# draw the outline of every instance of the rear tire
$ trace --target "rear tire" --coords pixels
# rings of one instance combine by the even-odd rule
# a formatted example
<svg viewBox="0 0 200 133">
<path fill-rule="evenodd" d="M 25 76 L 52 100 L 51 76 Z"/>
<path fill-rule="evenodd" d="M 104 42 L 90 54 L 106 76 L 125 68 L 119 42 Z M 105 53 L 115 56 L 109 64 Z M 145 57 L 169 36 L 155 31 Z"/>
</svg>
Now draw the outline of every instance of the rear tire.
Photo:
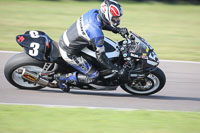
<svg viewBox="0 0 200 133">
<path fill-rule="evenodd" d="M 147 76 L 146 81 L 146 83 L 143 87 L 140 83 L 134 84 L 136 85 L 131 85 L 126 83 L 126 84 L 121 85 L 121 88 L 127 92 L 134 95 L 149 95 L 154 94 L 161 90 L 164 86 L 166 82 L 166 78 L 164 72 L 159 68 L 157 68 L 157 69 Z M 149 89 L 148 87 L 146 88 L 142 88 L 146 85 L 146 86 L 149 85 Z M 148 85 L 147 83 L 148 81 Z M 141 85 L 138 85 L 139 84 Z"/>
<path fill-rule="evenodd" d="M 39 90 L 44 87 L 42 87 L 36 84 L 28 82 L 21 78 L 20 74 L 17 73 L 16 70 L 21 67 L 35 68 L 36 69 L 39 71 L 42 70 L 44 63 L 33 58 L 24 53 L 20 53 L 11 57 L 7 62 L 4 68 L 4 74 L 6 78 L 9 82 L 10 83 L 16 87 L 20 89 L 33 90 Z"/>
</svg>

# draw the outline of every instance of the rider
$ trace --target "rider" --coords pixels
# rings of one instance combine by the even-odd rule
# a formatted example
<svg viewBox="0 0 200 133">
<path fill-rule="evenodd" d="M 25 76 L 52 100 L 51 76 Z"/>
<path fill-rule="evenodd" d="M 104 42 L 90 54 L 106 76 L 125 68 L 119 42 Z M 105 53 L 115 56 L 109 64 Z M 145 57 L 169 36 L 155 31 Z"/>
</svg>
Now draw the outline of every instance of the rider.
<svg viewBox="0 0 200 133">
<path fill-rule="evenodd" d="M 120 28 L 116 27 L 120 24 L 120 18 L 122 15 L 122 9 L 121 5 L 117 2 L 113 0 L 105 0 L 101 5 L 99 10 L 95 9 L 90 10 L 85 14 L 80 17 L 68 30 L 64 32 L 59 41 L 59 48 L 62 58 L 69 64 L 78 71 L 70 74 L 61 75 L 58 77 L 59 83 L 59 88 L 66 88 L 65 83 L 76 84 L 81 83 L 86 84 L 94 82 L 99 76 L 99 73 L 97 69 L 79 54 L 82 49 L 90 45 L 94 47 L 96 51 L 96 57 L 98 61 L 105 67 L 109 69 L 117 71 L 120 73 L 121 70 L 123 74 L 123 69 L 116 67 L 109 59 L 105 54 L 104 39 L 104 35 L 102 30 L 106 30 L 111 31 L 114 33 L 120 33 L 124 37 L 128 32 L 127 28 Z"/>
</svg>

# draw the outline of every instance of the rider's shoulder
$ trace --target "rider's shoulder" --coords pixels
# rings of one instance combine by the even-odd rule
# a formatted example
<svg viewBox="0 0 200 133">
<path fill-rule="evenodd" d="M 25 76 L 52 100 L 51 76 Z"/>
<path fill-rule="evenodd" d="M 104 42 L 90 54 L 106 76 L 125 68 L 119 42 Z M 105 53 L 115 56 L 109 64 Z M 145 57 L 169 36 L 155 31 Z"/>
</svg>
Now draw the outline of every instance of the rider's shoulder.
<svg viewBox="0 0 200 133">
<path fill-rule="evenodd" d="M 98 17 L 99 13 L 98 15 L 98 9 L 91 9 L 91 10 L 87 12 L 87 13 L 83 15 L 83 18 L 85 25 L 89 24 L 91 26 L 96 26 L 101 27 L 102 23 L 100 19 Z"/>
</svg>

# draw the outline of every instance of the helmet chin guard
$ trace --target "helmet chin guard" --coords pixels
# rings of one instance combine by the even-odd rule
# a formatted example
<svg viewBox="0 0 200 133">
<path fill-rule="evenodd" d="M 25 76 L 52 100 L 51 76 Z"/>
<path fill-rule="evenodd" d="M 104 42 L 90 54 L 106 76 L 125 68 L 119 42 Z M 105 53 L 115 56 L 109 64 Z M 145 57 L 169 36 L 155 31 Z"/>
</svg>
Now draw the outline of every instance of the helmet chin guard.
<svg viewBox="0 0 200 133">
<path fill-rule="evenodd" d="M 115 27 L 119 25 L 120 23 L 120 18 L 123 14 L 123 10 L 120 4 L 117 2 L 113 0 L 106 0 L 101 4 L 100 8 L 99 13 L 100 11 L 100 15 L 103 21 L 107 24 L 113 27 Z"/>
</svg>

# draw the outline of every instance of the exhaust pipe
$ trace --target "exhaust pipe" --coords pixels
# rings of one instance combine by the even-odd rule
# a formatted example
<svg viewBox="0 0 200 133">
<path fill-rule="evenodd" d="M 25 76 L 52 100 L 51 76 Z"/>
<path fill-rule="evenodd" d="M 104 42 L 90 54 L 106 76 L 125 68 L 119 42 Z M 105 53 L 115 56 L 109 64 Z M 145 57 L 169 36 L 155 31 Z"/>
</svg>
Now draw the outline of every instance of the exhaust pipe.
<svg viewBox="0 0 200 133">
<path fill-rule="evenodd" d="M 57 88 L 59 86 L 57 84 L 51 83 L 47 80 L 43 78 L 39 75 L 29 71 L 24 68 L 22 69 L 18 69 L 18 73 L 21 74 L 23 75 L 21 75 L 23 79 L 27 80 L 33 83 L 36 83 L 43 87 L 47 87 L 46 86 L 53 88 Z"/>
</svg>

